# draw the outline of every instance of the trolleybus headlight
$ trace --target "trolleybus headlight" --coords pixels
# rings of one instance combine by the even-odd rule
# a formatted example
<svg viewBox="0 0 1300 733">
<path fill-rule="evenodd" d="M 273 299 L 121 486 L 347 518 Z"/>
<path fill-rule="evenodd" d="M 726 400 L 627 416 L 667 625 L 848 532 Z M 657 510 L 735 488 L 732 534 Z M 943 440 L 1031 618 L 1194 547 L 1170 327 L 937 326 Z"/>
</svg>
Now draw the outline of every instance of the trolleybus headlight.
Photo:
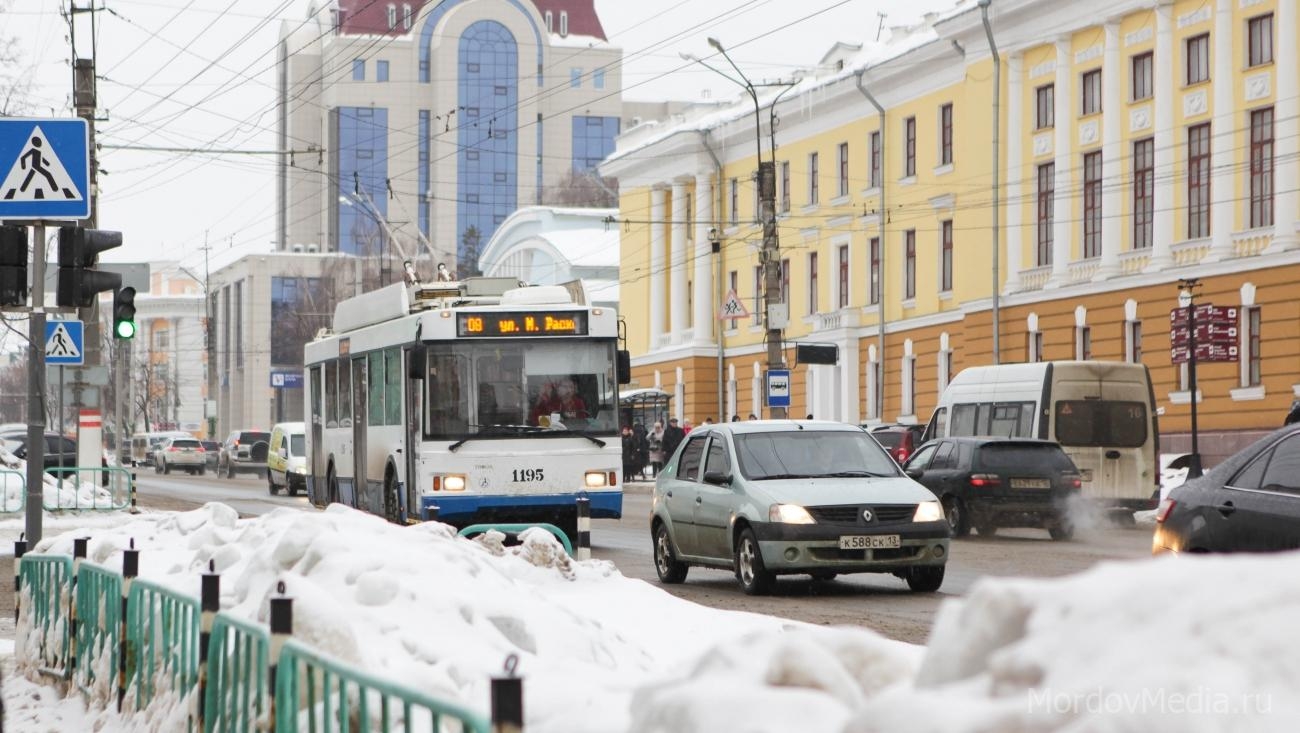
<svg viewBox="0 0 1300 733">
<path fill-rule="evenodd" d="M 589 471 L 585 473 L 584 481 L 586 488 L 597 488 L 606 486 L 608 481 L 608 477 L 605 471 Z"/>
<path fill-rule="evenodd" d="M 464 475 L 446 475 L 441 478 L 442 489 L 446 491 L 464 491 L 466 486 L 466 480 Z"/>
</svg>

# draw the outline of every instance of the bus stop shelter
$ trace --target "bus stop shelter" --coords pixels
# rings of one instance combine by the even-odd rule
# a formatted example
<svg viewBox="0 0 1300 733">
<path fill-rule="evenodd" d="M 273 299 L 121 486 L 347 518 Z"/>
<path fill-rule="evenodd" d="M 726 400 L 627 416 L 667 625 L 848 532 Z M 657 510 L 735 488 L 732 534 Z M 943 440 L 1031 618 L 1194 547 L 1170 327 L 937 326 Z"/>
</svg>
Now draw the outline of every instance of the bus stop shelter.
<svg viewBox="0 0 1300 733">
<path fill-rule="evenodd" d="M 672 394 L 656 388 L 641 388 L 622 393 L 619 400 L 620 426 L 632 426 L 639 423 L 649 430 L 657 420 L 666 427 L 669 414 L 669 404 L 672 398 Z"/>
</svg>

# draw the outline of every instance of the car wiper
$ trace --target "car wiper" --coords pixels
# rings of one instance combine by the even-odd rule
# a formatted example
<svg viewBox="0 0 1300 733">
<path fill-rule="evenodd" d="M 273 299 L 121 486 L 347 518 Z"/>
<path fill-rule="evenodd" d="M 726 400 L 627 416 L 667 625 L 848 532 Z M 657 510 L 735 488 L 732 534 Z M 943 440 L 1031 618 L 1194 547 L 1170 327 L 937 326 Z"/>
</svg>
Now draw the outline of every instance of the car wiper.
<svg viewBox="0 0 1300 733">
<path fill-rule="evenodd" d="M 490 425 L 488 426 L 471 426 L 481 428 L 481 433 L 464 437 L 448 446 L 449 452 L 455 452 L 466 443 L 475 440 L 484 440 L 508 438 L 523 435 L 533 435 L 546 431 L 541 427 L 522 425 Z"/>
<path fill-rule="evenodd" d="M 851 470 L 849 471 L 844 471 L 816 474 L 815 478 L 842 478 L 865 477 L 895 477 L 895 474 L 890 474 L 867 471 L 859 470 Z"/>
<path fill-rule="evenodd" d="M 758 480 L 778 480 L 787 479 L 808 478 L 809 476 L 805 474 L 771 474 L 755 478 Z"/>
</svg>

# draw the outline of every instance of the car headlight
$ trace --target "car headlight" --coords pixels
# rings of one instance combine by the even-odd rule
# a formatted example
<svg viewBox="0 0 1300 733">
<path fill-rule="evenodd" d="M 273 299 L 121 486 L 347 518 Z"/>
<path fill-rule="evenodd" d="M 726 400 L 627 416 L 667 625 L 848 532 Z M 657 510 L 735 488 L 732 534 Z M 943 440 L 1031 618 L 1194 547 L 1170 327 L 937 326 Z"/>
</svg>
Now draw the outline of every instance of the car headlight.
<svg viewBox="0 0 1300 733">
<path fill-rule="evenodd" d="M 913 518 L 913 522 L 931 522 L 942 521 L 944 518 L 944 514 L 941 504 L 937 501 L 923 501 L 917 505 Z"/>
<path fill-rule="evenodd" d="M 773 522 L 793 524 L 812 524 L 816 522 L 805 508 L 799 505 L 783 504 L 772 504 L 769 510 L 769 521 Z"/>
<path fill-rule="evenodd" d="M 607 476 L 606 472 L 600 471 L 587 471 L 584 476 L 584 482 L 586 487 L 591 488 L 599 488 L 607 485 Z"/>
</svg>

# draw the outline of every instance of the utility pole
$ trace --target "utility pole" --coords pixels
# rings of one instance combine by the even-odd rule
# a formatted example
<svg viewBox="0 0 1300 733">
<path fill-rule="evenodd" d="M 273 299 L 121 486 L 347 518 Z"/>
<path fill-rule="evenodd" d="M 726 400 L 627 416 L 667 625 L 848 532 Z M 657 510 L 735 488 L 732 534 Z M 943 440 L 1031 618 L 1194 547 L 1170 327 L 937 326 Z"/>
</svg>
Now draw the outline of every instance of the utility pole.
<svg viewBox="0 0 1300 733">
<path fill-rule="evenodd" d="M 98 159 L 95 142 L 96 130 L 97 84 L 95 69 L 97 34 L 95 15 L 96 11 L 93 0 L 84 7 L 78 7 L 76 0 L 69 0 L 71 20 L 69 24 L 71 43 L 73 78 L 73 102 L 77 117 L 87 120 L 89 147 L 89 164 L 90 216 L 83 225 L 86 229 L 97 229 L 98 219 Z M 78 316 L 84 323 L 85 353 L 85 363 L 91 366 L 102 363 L 100 339 L 99 307 L 97 299 L 92 305 L 79 311 Z M 76 16 L 88 13 L 90 29 L 89 35 L 90 53 L 89 58 L 78 57 Z"/>
<path fill-rule="evenodd" d="M 44 468 L 44 438 L 45 418 L 44 399 L 46 387 L 45 360 L 44 352 L 46 319 L 44 286 L 46 257 L 45 226 L 43 222 L 37 222 L 33 228 L 31 298 L 33 306 L 29 315 L 28 373 L 28 422 L 25 529 L 29 546 L 35 547 L 42 537 Z"/>
</svg>

